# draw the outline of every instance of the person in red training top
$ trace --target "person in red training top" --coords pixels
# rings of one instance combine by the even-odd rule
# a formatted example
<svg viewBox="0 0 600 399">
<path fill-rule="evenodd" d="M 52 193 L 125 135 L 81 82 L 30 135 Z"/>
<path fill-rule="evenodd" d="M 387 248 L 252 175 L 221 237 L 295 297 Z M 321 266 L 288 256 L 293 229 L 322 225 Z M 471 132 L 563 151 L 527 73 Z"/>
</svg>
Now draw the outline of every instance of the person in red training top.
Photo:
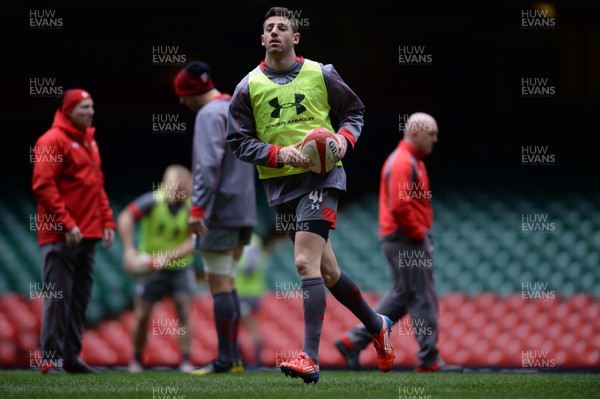
<svg viewBox="0 0 600 399">
<path fill-rule="evenodd" d="M 459 371 L 461 367 L 446 365 L 439 353 L 437 346 L 438 336 L 438 301 L 432 275 L 433 269 L 432 254 L 433 250 L 432 231 L 433 215 L 430 185 L 423 158 L 429 155 L 438 139 L 438 126 L 436 120 L 429 114 L 419 112 L 411 115 L 407 120 L 403 138 L 386 160 L 381 171 L 379 202 L 379 236 L 382 249 L 390 265 L 393 288 L 375 307 L 376 312 L 388 315 L 395 324 L 409 312 L 411 319 L 411 324 L 400 328 L 400 333 L 414 335 L 419 345 L 417 372 L 445 371 Z M 358 325 L 334 342 L 350 369 L 360 369 L 359 354 L 371 341 L 371 336 L 363 325 Z"/>
<path fill-rule="evenodd" d="M 44 358 L 40 369 L 44 373 L 62 367 L 66 372 L 75 373 L 99 372 L 82 361 L 80 355 L 86 312 L 92 291 L 96 244 L 103 239 L 102 248 L 108 248 L 113 242 L 116 226 L 105 189 L 99 149 L 94 137 L 95 129 L 92 125 L 94 113 L 94 103 L 89 93 L 81 89 L 73 89 L 65 91 L 60 107 L 55 114 L 52 127 L 39 138 L 33 150 L 34 162 L 32 188 L 37 204 L 37 212 L 35 224 L 38 237 L 38 244 L 41 248 L 43 288 L 53 300 L 46 300 L 43 307 L 41 337 L 41 347 Z"/>
</svg>

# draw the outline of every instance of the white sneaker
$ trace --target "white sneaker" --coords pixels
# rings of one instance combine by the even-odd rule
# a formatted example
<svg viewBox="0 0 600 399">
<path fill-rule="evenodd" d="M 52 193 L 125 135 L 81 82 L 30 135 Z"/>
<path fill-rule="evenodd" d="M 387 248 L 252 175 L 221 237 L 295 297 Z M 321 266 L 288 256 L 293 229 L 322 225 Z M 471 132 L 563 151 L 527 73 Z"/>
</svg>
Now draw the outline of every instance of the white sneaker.
<svg viewBox="0 0 600 399">
<path fill-rule="evenodd" d="M 195 369 L 193 365 L 189 361 L 187 362 L 182 362 L 179 366 L 179 371 L 186 373 L 191 373 Z"/>
<path fill-rule="evenodd" d="M 134 360 L 133 360 L 129 363 L 128 367 L 128 371 L 131 373 L 139 373 L 143 371 L 143 368 L 140 363 Z"/>
</svg>

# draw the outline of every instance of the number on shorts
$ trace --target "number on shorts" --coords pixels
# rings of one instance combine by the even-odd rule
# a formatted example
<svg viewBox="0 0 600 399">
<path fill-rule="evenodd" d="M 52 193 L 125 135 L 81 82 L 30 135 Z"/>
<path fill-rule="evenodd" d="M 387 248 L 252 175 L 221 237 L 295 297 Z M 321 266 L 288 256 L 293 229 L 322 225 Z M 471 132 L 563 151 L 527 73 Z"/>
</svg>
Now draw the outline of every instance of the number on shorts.
<svg viewBox="0 0 600 399">
<path fill-rule="evenodd" d="M 322 200 L 323 194 L 323 189 L 320 189 L 316 190 L 310 191 L 309 198 L 313 203 L 318 203 L 316 202 L 322 203 L 323 199 Z"/>
</svg>

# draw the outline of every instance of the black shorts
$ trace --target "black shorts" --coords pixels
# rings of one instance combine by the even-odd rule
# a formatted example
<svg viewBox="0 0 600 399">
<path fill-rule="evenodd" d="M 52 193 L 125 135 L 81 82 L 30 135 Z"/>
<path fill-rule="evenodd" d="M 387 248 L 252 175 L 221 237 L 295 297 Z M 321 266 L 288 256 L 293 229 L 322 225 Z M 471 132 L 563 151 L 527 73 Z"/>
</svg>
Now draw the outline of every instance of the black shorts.
<svg viewBox="0 0 600 399">
<path fill-rule="evenodd" d="M 276 206 L 276 231 L 287 233 L 293 241 L 295 238 L 295 233 L 299 231 L 308 231 L 323 236 L 327 241 L 330 228 L 332 230 L 336 228 L 337 207 L 339 194 L 339 190 L 335 189 L 318 189 L 280 205 Z"/>
<path fill-rule="evenodd" d="M 156 302 L 167 296 L 172 296 L 176 293 L 194 294 L 195 290 L 195 274 L 193 268 L 188 267 L 177 270 L 162 270 L 150 273 L 150 274 L 141 278 L 136 282 L 135 291 L 136 297 L 152 302 Z"/>
<path fill-rule="evenodd" d="M 250 243 L 253 230 L 253 227 L 237 227 L 233 228 L 223 227 L 209 227 L 207 235 L 199 238 L 198 241 L 198 249 L 210 251 L 224 251 L 234 249 L 241 245 L 246 245 Z"/>
</svg>

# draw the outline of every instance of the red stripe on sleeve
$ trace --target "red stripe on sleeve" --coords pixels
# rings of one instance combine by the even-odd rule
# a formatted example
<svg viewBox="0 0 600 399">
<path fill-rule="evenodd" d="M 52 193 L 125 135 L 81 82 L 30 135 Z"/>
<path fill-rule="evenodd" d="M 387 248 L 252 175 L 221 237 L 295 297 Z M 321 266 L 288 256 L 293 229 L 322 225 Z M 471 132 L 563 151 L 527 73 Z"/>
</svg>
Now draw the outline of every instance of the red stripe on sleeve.
<svg viewBox="0 0 600 399">
<path fill-rule="evenodd" d="M 132 203 L 127 206 L 127 210 L 132 214 L 135 220 L 139 220 L 143 215 L 142 213 L 136 205 L 135 203 Z"/>
<path fill-rule="evenodd" d="M 337 133 L 343 135 L 348 141 L 350 144 L 353 150 L 356 142 L 356 140 L 353 134 L 346 128 L 343 128 Z"/>
<path fill-rule="evenodd" d="M 282 146 L 272 145 L 269 148 L 267 157 L 268 167 L 279 168 L 277 160 L 278 153 Z"/>
<path fill-rule="evenodd" d="M 203 207 L 197 206 L 192 206 L 190 210 L 190 216 L 196 218 L 204 218 L 205 216 L 205 210 Z"/>
</svg>

